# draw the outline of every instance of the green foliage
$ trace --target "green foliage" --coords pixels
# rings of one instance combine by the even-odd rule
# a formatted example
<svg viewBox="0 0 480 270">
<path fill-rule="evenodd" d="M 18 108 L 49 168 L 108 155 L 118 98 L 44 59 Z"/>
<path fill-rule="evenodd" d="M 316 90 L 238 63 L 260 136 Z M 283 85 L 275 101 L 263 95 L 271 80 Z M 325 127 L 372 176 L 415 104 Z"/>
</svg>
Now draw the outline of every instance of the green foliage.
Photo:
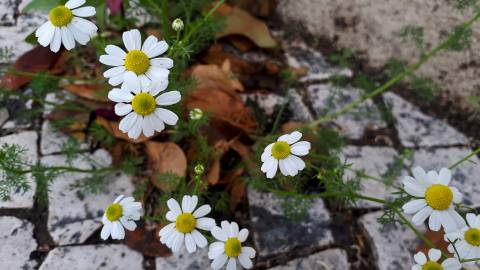
<svg viewBox="0 0 480 270">
<path fill-rule="evenodd" d="M 461 10 L 465 10 L 469 8 L 477 6 L 478 0 L 455 0 L 455 5 L 457 9 Z"/>
<path fill-rule="evenodd" d="M 347 48 L 348 49 L 344 49 L 339 52 L 330 54 L 328 57 L 328 59 L 332 64 L 345 68 L 349 67 L 351 59 L 353 58 L 353 53 L 351 49 Z"/>
<path fill-rule="evenodd" d="M 424 39 L 424 31 L 423 27 L 411 25 L 406 25 L 399 31 L 398 35 L 403 38 L 404 41 L 410 40 L 414 42 L 417 48 L 421 53 L 422 54 L 424 54 L 425 50 Z"/>
<path fill-rule="evenodd" d="M 61 146 L 61 151 L 66 157 L 68 163 L 71 164 L 75 158 L 79 157 L 80 147 L 80 142 L 77 140 L 71 137 L 69 137 L 67 141 L 64 142 Z"/>
<path fill-rule="evenodd" d="M 56 6 L 60 5 L 66 2 L 67 1 L 59 0 L 33 0 L 28 4 L 26 5 L 22 11 L 23 13 L 35 11 L 48 11 Z"/>
<path fill-rule="evenodd" d="M 388 201 L 385 205 L 385 209 L 383 214 L 377 220 L 380 224 L 384 225 L 393 224 L 393 225 L 400 224 L 400 225 L 404 224 L 404 221 L 400 219 L 397 213 L 399 210 L 401 213 L 402 206 L 406 203 L 416 198 L 412 197 L 405 192 L 404 191 L 400 191 L 398 192 L 392 193 L 397 196 L 396 197 L 393 201 Z"/>
<path fill-rule="evenodd" d="M 449 45 L 449 49 L 455 51 L 461 51 L 469 47 L 471 43 L 473 32 L 471 28 L 467 28 L 463 25 L 458 25 L 460 26 L 455 27 L 451 36 L 453 36 Z"/>
<path fill-rule="evenodd" d="M 308 211 L 311 207 L 314 201 L 310 198 L 298 197 L 292 197 L 290 198 L 283 198 L 282 206 L 285 216 L 289 219 L 295 222 L 299 222 L 303 220 L 307 217 L 308 213 Z"/>
<path fill-rule="evenodd" d="M 96 123 L 92 123 L 88 130 L 89 135 L 102 145 L 109 147 L 113 146 L 116 142 L 116 138 L 102 126 Z"/>
<path fill-rule="evenodd" d="M 30 189 L 25 171 L 29 164 L 26 159 L 26 150 L 17 145 L 13 144 L 4 144 L 0 146 L 0 199 L 4 201 L 10 200 L 13 193 L 22 193 Z"/>
<path fill-rule="evenodd" d="M 58 85 L 59 79 L 55 77 L 53 77 L 47 73 L 39 73 L 30 81 L 29 86 L 32 90 L 32 93 L 34 97 L 39 99 L 41 98 L 45 98 L 46 94 L 58 91 Z"/>
<path fill-rule="evenodd" d="M 369 76 L 363 73 L 359 73 L 353 78 L 352 85 L 353 86 L 360 89 L 364 90 L 367 93 L 369 93 L 373 91 L 378 87 L 377 83 L 372 80 Z"/>
</svg>

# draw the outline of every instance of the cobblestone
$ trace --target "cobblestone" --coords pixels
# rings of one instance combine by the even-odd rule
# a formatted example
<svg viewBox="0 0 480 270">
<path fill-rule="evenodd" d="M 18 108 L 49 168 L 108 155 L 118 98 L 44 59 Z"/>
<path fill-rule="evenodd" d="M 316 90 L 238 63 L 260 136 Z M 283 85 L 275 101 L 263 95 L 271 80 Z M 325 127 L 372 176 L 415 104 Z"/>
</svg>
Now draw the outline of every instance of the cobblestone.
<svg viewBox="0 0 480 270">
<path fill-rule="evenodd" d="M 208 257 L 208 247 L 204 248 L 196 251 L 194 256 L 189 254 L 184 250 L 180 252 L 169 257 L 159 257 L 155 259 L 156 265 L 156 269 L 159 270 L 173 269 L 178 270 L 198 270 L 211 269 L 210 265 L 210 261 Z"/>
<path fill-rule="evenodd" d="M 347 254 L 344 250 L 340 249 L 330 249 L 309 256 L 305 258 L 300 258 L 289 262 L 285 265 L 275 266 L 277 267 L 270 268 L 270 270 L 333 270 L 333 269 L 337 270 L 351 269 L 347 258 Z"/>
<path fill-rule="evenodd" d="M 33 225 L 26 221 L 18 219 L 14 217 L 5 216 L 0 218 L 0 242 L 2 247 L 0 250 L 0 265 L 2 269 L 32 269 L 38 264 L 34 261 L 30 260 L 30 254 L 37 249 L 37 244 L 33 236 Z"/>
</svg>

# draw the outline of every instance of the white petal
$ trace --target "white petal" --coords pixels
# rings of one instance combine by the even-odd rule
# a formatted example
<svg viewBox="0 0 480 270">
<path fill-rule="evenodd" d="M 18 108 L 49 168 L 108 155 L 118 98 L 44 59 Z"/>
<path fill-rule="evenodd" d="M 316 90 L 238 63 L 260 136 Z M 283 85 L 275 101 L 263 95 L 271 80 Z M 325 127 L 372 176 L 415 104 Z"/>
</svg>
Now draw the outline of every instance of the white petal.
<svg viewBox="0 0 480 270">
<path fill-rule="evenodd" d="M 227 270 L 236 270 L 236 259 L 234 258 L 230 258 L 228 261 L 228 263 L 226 269 Z"/>
<path fill-rule="evenodd" d="M 215 228 L 211 229 L 211 233 L 217 240 L 224 241 L 224 242 L 227 241 L 228 235 L 224 233 L 222 229 L 219 227 L 213 227 Z"/>
<path fill-rule="evenodd" d="M 60 28 L 56 27 L 55 28 L 55 32 L 52 40 L 50 44 L 50 49 L 51 51 L 56 53 L 57 52 L 60 50 L 61 42 L 61 32 Z"/>
<path fill-rule="evenodd" d="M 458 260 L 459 259 L 453 258 L 449 258 L 442 262 L 442 267 L 443 265 L 444 270 L 457 270 L 461 269 L 462 265 L 461 264 Z"/>
<path fill-rule="evenodd" d="M 143 47 L 142 45 L 141 51 L 145 53 L 149 51 L 154 48 L 154 47 L 158 41 L 158 39 L 154 36 L 151 35 L 147 37 L 147 38 L 144 42 Z"/>
<path fill-rule="evenodd" d="M 108 54 L 112 56 L 114 56 L 120 59 L 124 60 L 126 56 L 126 52 L 119 47 L 115 45 L 108 45 L 107 47 L 106 45 L 105 52 Z"/>
<path fill-rule="evenodd" d="M 210 205 L 206 204 L 208 205 L 203 205 L 193 212 L 193 216 L 196 218 L 199 218 L 204 216 L 211 212 L 211 208 Z"/>
<path fill-rule="evenodd" d="M 306 165 L 304 161 L 300 158 L 294 155 L 290 155 L 288 158 L 291 163 L 295 168 L 297 171 L 301 171 L 301 170 L 305 169 Z"/>
<path fill-rule="evenodd" d="M 178 117 L 176 114 L 168 110 L 162 108 L 158 108 L 155 110 L 155 114 L 165 123 L 169 125 L 175 125 L 177 122 L 179 118 Z"/>
<path fill-rule="evenodd" d="M 256 254 L 256 252 L 253 248 L 249 247 L 242 247 L 242 254 L 246 254 L 249 258 L 254 258 Z"/>
<path fill-rule="evenodd" d="M 218 241 L 211 244 L 210 244 L 208 253 L 208 257 L 209 259 L 213 259 L 224 253 L 224 247 L 225 243 L 223 242 Z"/>
<path fill-rule="evenodd" d="M 98 28 L 96 25 L 89 21 L 85 19 L 78 17 L 74 17 L 71 23 L 75 25 L 76 28 L 83 32 L 91 37 L 94 36 L 98 29 Z"/>
<path fill-rule="evenodd" d="M 123 66 L 118 66 L 109 69 L 104 72 L 103 75 L 106 78 L 111 78 L 116 76 L 121 75 L 122 80 L 123 82 L 123 74 L 125 71 L 125 67 Z"/>
<path fill-rule="evenodd" d="M 215 220 L 211 218 L 202 217 L 202 218 L 197 219 L 196 227 L 200 229 L 209 231 L 210 230 L 214 227 L 215 227 Z"/>
<path fill-rule="evenodd" d="M 144 120 L 142 124 L 142 129 L 143 133 L 146 137 L 150 137 L 154 135 L 154 129 L 152 125 L 150 120 L 151 116 L 152 115 L 147 115 L 149 116 L 144 116 Z"/>
<path fill-rule="evenodd" d="M 151 95 L 154 96 L 159 95 L 157 94 L 167 89 L 168 85 L 168 78 L 163 78 L 161 79 L 156 79 L 153 81 L 151 81 L 150 90 Z M 150 79 L 146 78 L 150 81 Z"/>
<path fill-rule="evenodd" d="M 142 91 L 143 92 L 150 92 L 151 88 L 151 80 L 144 74 L 140 74 L 142 75 L 138 75 L 138 77 L 140 81 L 140 88 Z M 155 96 L 154 94 L 151 95 Z"/>
<path fill-rule="evenodd" d="M 264 151 L 261 156 L 261 160 L 262 162 L 266 162 L 267 160 L 268 159 L 272 157 L 272 150 L 274 143 L 272 143 L 268 145 L 264 150 Z"/>
<path fill-rule="evenodd" d="M 165 237 L 171 233 L 175 230 L 175 223 L 171 223 L 165 226 L 160 230 L 159 235 L 161 238 L 164 237 Z"/>
<path fill-rule="evenodd" d="M 130 231 L 134 231 L 136 228 L 136 223 L 134 221 L 123 218 L 121 218 L 120 221 L 125 228 Z"/>
<path fill-rule="evenodd" d="M 48 21 L 44 23 L 35 31 L 35 37 L 37 37 L 37 38 L 41 36 L 45 33 L 50 29 L 49 25 L 52 25 L 53 26 L 50 21 Z"/>
<path fill-rule="evenodd" d="M 177 217 L 178 217 L 178 213 L 177 215 L 176 213 L 172 211 L 168 211 L 166 214 L 166 219 L 172 222 L 175 222 Z"/>
<path fill-rule="evenodd" d="M 423 252 L 419 252 L 415 254 L 414 257 L 415 262 L 416 262 L 421 265 L 424 265 L 427 261 L 427 259 L 424 253 Z"/>
<path fill-rule="evenodd" d="M 182 205 L 181 203 L 182 208 L 182 212 L 190 212 L 192 211 L 187 211 L 187 209 L 190 210 L 189 207 L 191 199 L 191 196 L 187 195 L 184 195 L 182 199 Z"/>
<path fill-rule="evenodd" d="M 418 181 L 411 181 L 411 178 L 407 177 L 405 178 L 404 178 L 403 182 L 405 190 L 407 193 L 413 196 L 420 197 L 424 197 L 425 195 L 426 188 Z"/>
<path fill-rule="evenodd" d="M 163 67 L 161 68 L 169 69 L 173 67 L 174 63 L 172 59 L 168 58 L 154 58 L 150 60 L 150 64 L 154 66 Z"/>
<path fill-rule="evenodd" d="M 176 233 L 173 243 L 171 248 L 174 253 L 177 253 L 179 251 L 183 244 L 184 240 L 184 234 L 180 233 Z"/>
<path fill-rule="evenodd" d="M 254 266 L 251 260 L 245 253 L 241 253 L 238 257 L 239 262 L 245 269 L 249 269 Z"/>
<path fill-rule="evenodd" d="M 417 181 L 421 181 L 423 183 L 434 184 L 430 182 L 429 183 L 429 179 L 427 173 L 422 169 L 424 168 L 419 167 L 415 167 L 412 171 L 413 176 L 414 176 Z"/>
<path fill-rule="evenodd" d="M 186 233 L 188 234 L 185 234 L 185 242 L 187 250 L 190 253 L 192 253 L 196 251 L 196 245 L 195 241 L 193 237 L 190 233 Z"/>
<path fill-rule="evenodd" d="M 122 86 L 122 88 L 134 93 L 139 93 L 141 89 L 141 85 L 140 81 L 138 77 L 134 72 L 129 71 L 124 73 L 124 82 Z"/>
<path fill-rule="evenodd" d="M 122 116 L 126 115 L 132 111 L 132 105 L 130 104 L 121 103 L 117 103 L 115 106 L 115 112 L 118 116 Z"/>
<path fill-rule="evenodd" d="M 96 12 L 95 8 L 90 6 L 86 6 L 86 7 L 79 8 L 71 11 L 75 16 L 84 17 L 88 17 L 93 16 L 97 13 Z"/>
<path fill-rule="evenodd" d="M 144 51 L 150 59 L 158 56 L 162 54 L 167 51 L 169 46 L 168 45 L 165 41 L 161 41 L 147 51 Z"/>
<path fill-rule="evenodd" d="M 438 180 L 440 184 L 446 185 L 448 186 L 450 182 L 452 174 L 450 170 L 446 168 L 442 168 L 439 173 Z"/>
<path fill-rule="evenodd" d="M 123 66 L 124 64 L 124 60 L 115 56 L 107 55 L 102 55 L 101 57 L 100 55 L 99 61 L 103 64 L 111 66 Z"/>
<path fill-rule="evenodd" d="M 101 231 L 101 238 L 104 240 L 108 239 L 109 235 L 110 237 L 112 227 L 112 223 L 109 221 L 106 223 L 105 223 Z"/>
<path fill-rule="evenodd" d="M 304 156 L 308 154 L 311 148 L 311 143 L 306 141 L 302 141 L 296 143 L 291 146 L 291 150 L 290 148 L 292 154 L 300 156 Z"/>
<path fill-rule="evenodd" d="M 238 234 L 238 239 L 240 242 L 244 242 L 247 238 L 249 233 L 248 229 L 242 229 Z"/>
<path fill-rule="evenodd" d="M 475 214 L 471 213 L 467 213 L 466 215 L 466 219 L 468 223 L 469 226 L 471 227 L 475 227 L 477 219 L 477 216 Z"/>
<path fill-rule="evenodd" d="M 164 130 L 165 126 L 163 122 L 163 121 L 160 120 L 156 114 L 152 114 L 152 118 L 150 119 L 153 123 L 153 125 L 154 129 L 158 132 L 160 132 Z"/>
<path fill-rule="evenodd" d="M 271 167 L 270 166 L 266 172 L 266 177 L 269 178 L 273 178 L 275 175 L 277 171 L 278 167 L 278 160 L 274 159 L 273 160 Z"/>
<path fill-rule="evenodd" d="M 406 214 L 413 214 L 419 211 L 423 208 L 427 206 L 427 204 L 425 200 L 423 199 L 417 199 L 409 202 L 404 205 L 403 206 L 402 208 Z"/>
<path fill-rule="evenodd" d="M 129 139 L 130 138 L 135 140 L 138 139 L 142 131 L 143 119 L 143 117 L 141 116 L 139 116 L 133 126 L 128 132 Z"/>
<path fill-rule="evenodd" d="M 45 47 L 49 45 L 52 41 L 55 33 L 55 27 L 49 22 L 45 23 L 47 24 L 38 39 L 38 41 L 41 45 Z"/>
<path fill-rule="evenodd" d="M 418 265 L 420 264 L 416 264 L 412 266 L 411 270 L 422 270 L 422 266 Z"/>
<path fill-rule="evenodd" d="M 137 122 L 138 116 L 137 114 L 132 112 L 122 119 L 119 124 L 119 129 L 124 132 L 128 132 L 135 124 Z"/>
<path fill-rule="evenodd" d="M 139 31 L 140 30 L 134 29 L 123 33 L 122 37 L 124 44 L 128 51 L 136 50 L 140 50 L 141 48 L 141 35 Z"/>
<path fill-rule="evenodd" d="M 113 222 L 113 226 L 112 237 L 114 239 L 124 239 L 125 237 L 125 231 L 123 227 L 120 222 L 116 221 L 118 222 Z M 113 237 L 113 231 L 115 231 L 116 229 L 116 238 Z"/>
<path fill-rule="evenodd" d="M 290 171 L 289 170 L 288 165 L 285 161 L 285 159 L 279 161 L 279 167 L 281 172 L 284 176 L 288 176 L 290 175 Z"/>
<path fill-rule="evenodd" d="M 441 226 L 441 216 L 439 212 L 439 211 L 434 210 L 430 216 L 429 219 L 429 224 L 428 222 L 429 228 L 433 231 L 439 231 Z"/>
<path fill-rule="evenodd" d="M 430 249 L 428 253 L 428 258 L 429 256 L 430 261 L 438 261 L 440 259 L 441 255 L 441 251 L 437 249 L 431 248 L 433 249 Z"/>
<path fill-rule="evenodd" d="M 161 95 L 156 98 L 156 103 L 161 106 L 165 106 L 172 105 L 178 103 L 181 99 L 181 95 L 179 91 L 169 91 L 171 92 L 167 92 Z"/>
<path fill-rule="evenodd" d="M 463 198 L 463 196 L 456 187 L 450 187 L 450 188 L 453 193 L 453 202 L 456 203 L 461 203 Z"/>
<path fill-rule="evenodd" d="M 217 270 L 223 267 L 228 259 L 228 258 L 225 254 L 221 254 L 213 260 L 211 265 L 213 269 L 213 270 Z"/>
<path fill-rule="evenodd" d="M 86 45 L 90 39 L 90 36 L 83 32 L 78 29 L 77 28 L 75 24 L 71 23 L 66 26 L 69 28 L 74 38 L 78 43 L 82 45 Z"/>
<path fill-rule="evenodd" d="M 418 212 L 413 216 L 412 221 L 416 226 L 420 225 L 430 216 L 433 211 L 433 210 L 431 207 L 427 206 Z"/>
<path fill-rule="evenodd" d="M 86 0 L 70 0 L 65 3 L 65 6 L 70 9 L 74 9 L 81 6 L 85 4 Z"/>
<path fill-rule="evenodd" d="M 236 222 L 232 222 L 230 225 L 229 233 L 229 237 L 233 237 L 237 238 L 238 236 L 239 231 L 239 227 L 237 223 Z"/>
<path fill-rule="evenodd" d="M 284 141 L 291 145 L 300 140 L 302 136 L 302 134 L 300 132 L 296 131 L 292 132 L 292 133 L 281 136 L 277 141 Z"/>
<path fill-rule="evenodd" d="M 120 195 L 118 196 L 117 196 L 113 203 L 117 203 L 121 201 L 125 196 L 126 195 Z"/>
<path fill-rule="evenodd" d="M 167 205 L 169 209 L 178 215 L 182 213 L 179 203 L 174 199 L 172 198 L 167 201 Z"/>
<path fill-rule="evenodd" d="M 196 244 L 201 248 L 202 248 L 206 247 L 208 243 L 205 237 L 197 230 L 193 230 L 191 234 L 192 234 L 193 238 L 194 239 Z"/>
<path fill-rule="evenodd" d="M 66 27 L 61 27 L 61 32 L 62 42 L 64 46 L 67 50 L 71 50 L 72 49 L 75 47 L 75 40 L 72 34 L 68 28 Z"/>
</svg>

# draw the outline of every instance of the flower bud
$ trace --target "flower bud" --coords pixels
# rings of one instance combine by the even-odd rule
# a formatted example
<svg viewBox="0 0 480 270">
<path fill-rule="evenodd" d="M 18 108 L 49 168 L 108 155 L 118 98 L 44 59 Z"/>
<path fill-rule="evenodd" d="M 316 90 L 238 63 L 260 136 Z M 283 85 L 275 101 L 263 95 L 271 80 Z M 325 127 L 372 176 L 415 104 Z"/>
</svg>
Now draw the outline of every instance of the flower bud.
<svg viewBox="0 0 480 270">
<path fill-rule="evenodd" d="M 173 30 L 177 32 L 182 31 L 184 29 L 184 25 L 183 21 L 179 18 L 178 18 L 173 21 L 172 26 Z"/>
<path fill-rule="evenodd" d="M 191 120 L 198 120 L 202 118 L 203 116 L 203 111 L 201 109 L 197 108 L 194 109 L 189 112 L 189 116 Z"/>
</svg>

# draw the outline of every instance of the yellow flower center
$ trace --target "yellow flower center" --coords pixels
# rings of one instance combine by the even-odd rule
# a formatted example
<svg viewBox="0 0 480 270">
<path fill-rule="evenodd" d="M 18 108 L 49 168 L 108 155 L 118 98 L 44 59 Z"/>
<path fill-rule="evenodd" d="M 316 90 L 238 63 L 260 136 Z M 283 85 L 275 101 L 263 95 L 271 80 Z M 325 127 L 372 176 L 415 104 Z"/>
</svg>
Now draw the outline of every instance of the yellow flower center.
<svg viewBox="0 0 480 270">
<path fill-rule="evenodd" d="M 135 72 L 138 75 L 145 74 L 148 70 L 150 66 L 150 62 L 148 57 L 146 54 L 139 50 L 132 50 L 126 55 L 125 62 L 125 67 L 127 70 Z"/>
<path fill-rule="evenodd" d="M 120 219 L 122 217 L 123 213 L 123 209 L 121 205 L 117 203 L 113 203 L 115 204 L 110 204 L 106 210 L 105 214 L 106 214 L 107 219 L 111 221 L 116 221 Z"/>
<path fill-rule="evenodd" d="M 196 224 L 196 220 L 192 214 L 190 213 L 183 213 L 178 216 L 176 220 L 176 228 L 179 232 L 184 233 L 188 233 L 192 232 L 195 228 Z"/>
<path fill-rule="evenodd" d="M 54 8 L 50 11 L 49 16 L 51 23 L 55 26 L 60 27 L 68 25 L 71 21 L 72 21 L 73 17 L 72 11 L 68 8 L 62 5 L 61 5 Z"/>
<path fill-rule="evenodd" d="M 465 232 L 464 235 L 465 239 L 470 245 L 480 247 L 480 230 L 475 228 L 471 228 Z"/>
<path fill-rule="evenodd" d="M 290 145 L 287 143 L 283 141 L 279 141 L 275 143 L 272 148 L 272 155 L 275 159 L 280 160 L 287 158 L 290 154 Z"/>
<path fill-rule="evenodd" d="M 422 266 L 422 270 L 443 270 L 443 267 L 437 262 L 432 261 L 428 261 L 427 263 Z"/>
<path fill-rule="evenodd" d="M 156 108 L 156 103 L 155 99 L 152 95 L 148 93 L 143 92 L 136 95 L 135 96 L 132 101 L 132 107 L 135 112 L 140 115 L 145 116 L 150 114 L 154 112 Z"/>
<path fill-rule="evenodd" d="M 228 238 L 226 242 L 224 247 L 226 255 L 229 257 L 237 257 L 241 254 L 242 248 L 241 242 L 237 239 L 239 238 Z"/>
<path fill-rule="evenodd" d="M 434 184 L 426 190 L 425 194 L 425 198 L 429 206 L 436 210 L 445 210 L 449 207 L 453 200 L 453 193 L 449 187 L 444 185 L 438 184 Z"/>
</svg>

